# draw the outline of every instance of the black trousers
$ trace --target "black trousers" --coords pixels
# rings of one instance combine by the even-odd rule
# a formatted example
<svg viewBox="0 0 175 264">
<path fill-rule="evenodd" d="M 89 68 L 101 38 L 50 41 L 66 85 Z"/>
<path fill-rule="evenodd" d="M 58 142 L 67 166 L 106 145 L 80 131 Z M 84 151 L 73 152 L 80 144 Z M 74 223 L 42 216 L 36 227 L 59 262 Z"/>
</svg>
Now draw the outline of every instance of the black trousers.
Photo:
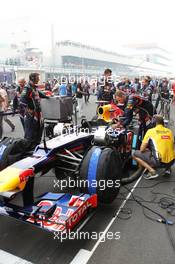
<svg viewBox="0 0 175 264">
<path fill-rule="evenodd" d="M 40 118 L 37 117 L 37 115 L 27 112 L 24 118 L 24 138 L 32 142 L 36 142 L 34 143 L 39 144 L 41 140 L 42 134 L 42 129 L 41 122 Z M 39 113 L 38 114 L 39 116 Z"/>
</svg>

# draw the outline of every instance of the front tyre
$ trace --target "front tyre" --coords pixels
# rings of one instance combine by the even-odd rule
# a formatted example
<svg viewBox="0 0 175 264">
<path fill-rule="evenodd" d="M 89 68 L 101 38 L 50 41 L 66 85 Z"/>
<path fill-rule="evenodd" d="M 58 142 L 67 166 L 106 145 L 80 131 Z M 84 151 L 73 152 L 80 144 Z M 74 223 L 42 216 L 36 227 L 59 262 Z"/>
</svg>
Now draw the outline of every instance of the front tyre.
<svg viewBox="0 0 175 264">
<path fill-rule="evenodd" d="M 104 203 L 111 203 L 115 199 L 118 194 L 120 187 L 120 181 L 122 174 L 122 167 L 121 160 L 119 155 L 113 148 L 101 147 L 93 146 L 87 153 L 84 158 L 81 165 L 80 170 L 80 174 L 81 192 L 86 193 L 93 194 L 97 194 L 99 202 Z"/>
</svg>

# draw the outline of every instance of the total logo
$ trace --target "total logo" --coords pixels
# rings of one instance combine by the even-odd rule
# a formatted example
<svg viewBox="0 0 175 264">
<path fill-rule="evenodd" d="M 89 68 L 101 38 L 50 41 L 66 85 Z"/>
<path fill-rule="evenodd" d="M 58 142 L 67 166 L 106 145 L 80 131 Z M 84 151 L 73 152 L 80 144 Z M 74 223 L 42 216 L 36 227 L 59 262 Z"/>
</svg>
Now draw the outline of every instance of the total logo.
<svg viewBox="0 0 175 264">
<path fill-rule="evenodd" d="M 68 226 L 71 227 L 75 225 L 81 217 L 83 217 L 85 213 L 86 213 L 88 208 L 92 206 L 92 204 L 88 201 L 85 203 L 74 213 L 72 215 L 68 220 Z"/>
</svg>

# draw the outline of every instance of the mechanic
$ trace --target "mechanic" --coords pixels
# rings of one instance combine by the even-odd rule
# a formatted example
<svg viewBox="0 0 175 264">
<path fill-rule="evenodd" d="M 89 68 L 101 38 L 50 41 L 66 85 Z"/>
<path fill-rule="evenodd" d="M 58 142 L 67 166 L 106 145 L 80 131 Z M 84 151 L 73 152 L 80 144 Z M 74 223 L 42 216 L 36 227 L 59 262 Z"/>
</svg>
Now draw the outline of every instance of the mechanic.
<svg viewBox="0 0 175 264">
<path fill-rule="evenodd" d="M 98 98 L 98 100 L 107 101 L 110 103 L 114 102 L 113 101 L 113 98 L 114 94 L 112 90 L 111 89 L 110 85 L 106 82 L 105 86 L 104 87 L 100 92 Z"/>
<path fill-rule="evenodd" d="M 122 107 L 124 111 L 124 114 L 122 118 L 122 121 L 111 126 L 114 128 L 116 128 L 121 125 L 125 127 L 128 125 L 129 125 L 133 118 L 133 112 L 135 112 L 139 114 L 139 120 L 143 126 L 144 134 L 145 134 L 147 129 L 151 127 L 152 124 L 151 121 L 154 112 L 154 108 L 151 102 L 148 100 L 138 95 L 132 94 L 128 96 L 122 91 L 120 91 L 120 90 L 116 92 L 115 97 L 118 103 L 119 103 L 119 108 L 121 103 Z"/>
<path fill-rule="evenodd" d="M 27 85 L 26 84 L 21 94 L 20 101 L 20 105 L 25 108 L 24 127 L 24 138 L 28 139 L 34 145 L 36 145 L 40 143 L 41 138 L 42 134 L 41 117 L 40 98 L 49 98 L 36 88 L 39 81 L 39 73 L 31 73 L 29 76 L 29 81 Z"/>
<path fill-rule="evenodd" d="M 154 86 L 150 85 L 150 79 L 147 77 L 145 77 L 142 81 L 142 92 L 143 96 L 149 100 L 151 103 L 152 101 L 153 87 Z"/>
<path fill-rule="evenodd" d="M 22 77 L 18 79 L 18 84 L 16 90 L 16 94 L 13 100 L 13 109 L 14 113 L 19 107 L 19 110 L 20 118 L 23 129 L 24 129 L 24 121 L 25 111 L 25 107 L 21 105 L 23 104 L 18 103 L 20 102 L 20 97 L 26 83 L 26 82 L 25 78 Z"/>
<path fill-rule="evenodd" d="M 97 100 L 103 100 L 101 99 L 102 95 L 102 94 L 105 88 L 105 86 L 108 86 L 106 85 L 110 86 L 110 89 L 113 93 L 114 95 L 115 91 L 115 87 L 112 76 L 112 70 L 110 69 L 105 69 L 104 73 L 102 77 L 98 83 L 97 88 L 98 92 L 97 95 Z"/>
<path fill-rule="evenodd" d="M 140 83 L 139 78 L 134 78 L 132 85 L 132 87 L 136 93 L 139 93 L 141 88 L 141 84 Z"/>
<path fill-rule="evenodd" d="M 61 83 L 58 88 L 58 92 L 59 96 L 67 96 L 67 86 L 68 84 L 66 78 L 62 78 Z"/>
<path fill-rule="evenodd" d="M 162 98 L 166 99 L 167 100 L 168 100 L 170 96 L 169 87 L 169 83 L 167 79 L 168 78 L 164 78 L 160 83 L 158 87 L 158 95 L 155 106 L 155 108 L 156 110 L 158 106 L 161 99 Z"/>
<path fill-rule="evenodd" d="M 130 94 L 135 93 L 135 90 L 131 83 L 131 81 L 127 78 L 125 78 L 124 77 L 123 82 L 118 83 L 117 86 L 118 89 L 123 91 L 124 92 L 129 95 Z"/>
<path fill-rule="evenodd" d="M 77 81 L 75 81 L 72 85 L 71 90 L 72 88 L 72 96 L 76 95 L 77 89 Z"/>
<path fill-rule="evenodd" d="M 125 85 L 125 81 L 126 79 L 125 76 L 122 80 L 117 83 L 117 89 L 122 90 L 122 89 Z"/>
<path fill-rule="evenodd" d="M 161 165 L 166 168 L 171 167 L 169 166 L 173 164 L 175 158 L 174 145 L 174 139 L 173 132 L 169 129 L 165 127 L 164 126 L 163 116 L 157 115 L 154 117 L 156 125 L 154 128 L 148 130 L 145 135 L 141 145 L 140 150 L 136 150 L 133 156 L 133 160 L 134 158 L 138 163 L 140 165 L 147 169 L 149 172 L 147 176 L 144 177 L 147 179 L 151 179 L 155 178 L 159 176 L 157 172 L 156 173 L 156 168 L 160 167 Z M 166 170 L 165 174 L 170 174 L 170 170 Z"/>
</svg>

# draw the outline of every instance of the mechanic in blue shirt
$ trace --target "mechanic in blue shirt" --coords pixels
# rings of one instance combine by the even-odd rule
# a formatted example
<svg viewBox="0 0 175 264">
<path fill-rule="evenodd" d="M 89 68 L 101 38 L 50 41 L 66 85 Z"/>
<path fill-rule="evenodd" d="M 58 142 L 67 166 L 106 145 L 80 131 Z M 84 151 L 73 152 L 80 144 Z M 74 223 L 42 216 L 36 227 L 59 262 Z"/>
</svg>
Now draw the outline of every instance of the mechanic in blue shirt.
<svg viewBox="0 0 175 264">
<path fill-rule="evenodd" d="M 75 81 L 72 85 L 71 89 L 72 87 L 72 95 L 75 95 L 77 91 L 77 82 Z"/>
<path fill-rule="evenodd" d="M 61 84 L 59 87 L 59 95 L 62 96 L 66 96 L 67 94 L 67 85 L 65 84 Z"/>
<path fill-rule="evenodd" d="M 62 77 L 61 84 L 58 88 L 58 94 L 61 96 L 66 96 L 67 94 L 67 85 L 66 80 L 67 79 L 63 78 Z"/>
</svg>

